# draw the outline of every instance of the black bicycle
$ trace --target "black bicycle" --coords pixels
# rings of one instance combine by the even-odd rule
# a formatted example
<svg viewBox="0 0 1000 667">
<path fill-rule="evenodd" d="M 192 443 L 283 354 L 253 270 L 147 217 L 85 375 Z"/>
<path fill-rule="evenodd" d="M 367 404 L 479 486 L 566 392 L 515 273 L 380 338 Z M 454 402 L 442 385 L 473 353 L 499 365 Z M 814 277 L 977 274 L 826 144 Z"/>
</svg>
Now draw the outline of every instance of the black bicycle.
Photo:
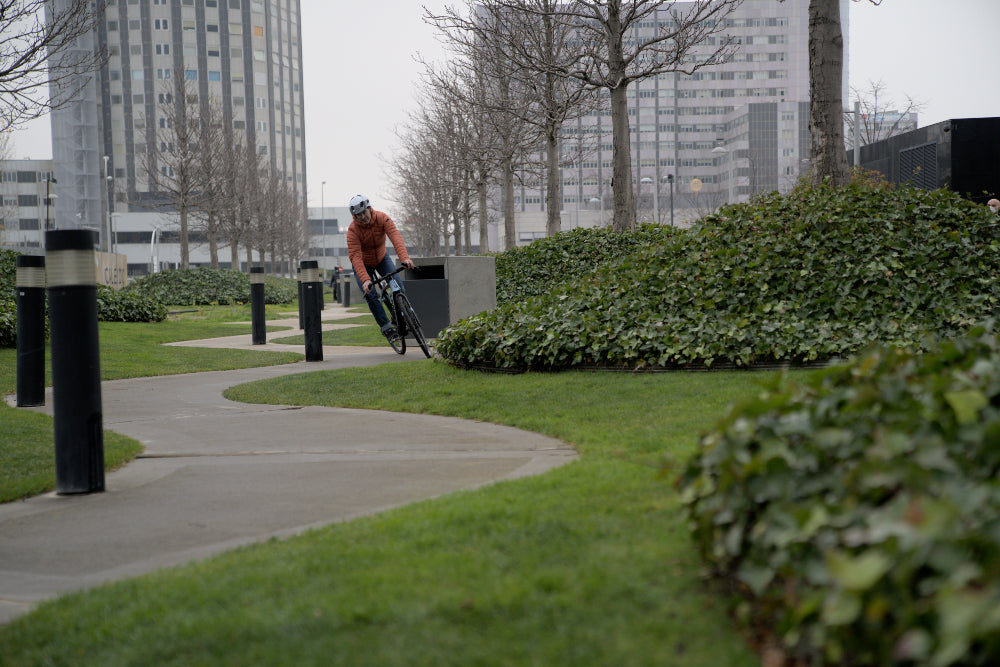
<svg viewBox="0 0 1000 667">
<path fill-rule="evenodd" d="M 380 300 L 399 336 L 394 340 L 390 338 L 389 342 L 393 349 L 400 355 L 405 354 L 406 348 L 406 337 L 412 335 L 428 359 L 433 355 L 423 333 L 419 319 L 408 299 L 393 276 L 403 271 L 406 267 L 401 267 L 384 276 L 373 270 L 371 277 L 373 288 L 378 290 Z"/>
</svg>

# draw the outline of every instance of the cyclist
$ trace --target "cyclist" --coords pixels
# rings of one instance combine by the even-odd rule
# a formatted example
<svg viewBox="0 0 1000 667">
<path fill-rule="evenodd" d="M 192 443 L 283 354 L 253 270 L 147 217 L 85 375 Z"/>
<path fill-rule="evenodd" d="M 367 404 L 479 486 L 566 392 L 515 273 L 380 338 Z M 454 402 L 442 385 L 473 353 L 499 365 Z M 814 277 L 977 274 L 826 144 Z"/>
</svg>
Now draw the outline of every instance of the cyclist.
<svg viewBox="0 0 1000 667">
<path fill-rule="evenodd" d="M 414 264 L 409 256 L 401 234 L 390 217 L 384 212 L 373 210 L 367 197 L 359 194 L 351 198 L 349 206 L 353 219 L 346 233 L 349 258 L 354 269 L 356 282 L 364 293 L 369 307 L 383 334 L 388 340 L 393 341 L 398 338 L 398 333 L 392 325 L 373 287 L 369 272 L 374 269 L 384 276 L 396 268 L 386 251 L 386 236 L 390 240 L 402 265 L 413 270 Z"/>
</svg>

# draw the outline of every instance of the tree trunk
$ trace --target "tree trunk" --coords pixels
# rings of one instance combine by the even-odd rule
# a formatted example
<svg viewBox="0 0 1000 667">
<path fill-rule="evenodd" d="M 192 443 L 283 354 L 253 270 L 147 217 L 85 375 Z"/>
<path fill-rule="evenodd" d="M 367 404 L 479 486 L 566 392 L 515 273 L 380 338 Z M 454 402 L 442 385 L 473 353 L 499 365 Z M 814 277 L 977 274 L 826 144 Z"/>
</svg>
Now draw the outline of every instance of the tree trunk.
<svg viewBox="0 0 1000 667">
<path fill-rule="evenodd" d="M 850 179 L 843 133 L 843 100 L 842 89 L 844 51 L 840 17 L 839 0 L 809 0 L 809 56 L 810 96 L 811 178 L 814 186 L 822 184 L 828 176 L 831 185 L 838 186 L 846 184 Z"/>
<path fill-rule="evenodd" d="M 480 249 L 480 253 L 484 254 L 491 251 L 489 247 L 487 196 L 487 183 L 483 181 L 476 184 L 478 203 L 479 235 Z"/>
<path fill-rule="evenodd" d="M 514 202 L 514 171 L 513 160 L 510 158 L 505 158 L 503 166 L 503 185 L 504 207 L 504 221 L 505 225 L 504 246 L 503 250 L 507 250 L 516 247 L 516 236 Z"/>
<path fill-rule="evenodd" d="M 558 125 L 554 123 L 550 123 L 546 130 L 547 162 L 547 181 L 548 189 L 546 235 L 550 237 L 558 234 L 561 230 L 562 187 L 560 174 L 559 159 Z"/>
<path fill-rule="evenodd" d="M 611 90 L 611 102 L 613 134 L 613 175 L 612 179 L 613 201 L 613 219 L 612 224 L 614 231 L 621 232 L 633 228 L 635 218 L 635 206 L 632 182 L 630 133 L 627 102 L 627 87 L 622 85 Z"/>
<path fill-rule="evenodd" d="M 210 262 L 211 269 L 219 269 L 218 244 L 218 240 L 217 235 L 214 230 L 216 226 L 214 216 L 210 216 L 207 228 L 209 240 Z"/>
<path fill-rule="evenodd" d="M 180 230 L 179 229 L 180 243 L 180 269 L 189 269 L 189 249 L 188 226 L 188 210 L 186 206 L 182 205 L 179 212 Z"/>
</svg>

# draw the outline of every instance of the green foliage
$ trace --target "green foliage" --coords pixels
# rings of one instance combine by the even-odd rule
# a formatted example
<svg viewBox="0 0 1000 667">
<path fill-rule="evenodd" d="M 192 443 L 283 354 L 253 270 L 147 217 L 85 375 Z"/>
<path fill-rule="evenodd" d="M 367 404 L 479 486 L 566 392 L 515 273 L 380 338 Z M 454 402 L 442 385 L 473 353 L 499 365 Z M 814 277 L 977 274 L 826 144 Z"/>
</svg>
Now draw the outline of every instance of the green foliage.
<svg viewBox="0 0 1000 667">
<path fill-rule="evenodd" d="M 16 346 L 16 258 L 20 254 L 9 250 L 0 250 L 0 348 Z"/>
<path fill-rule="evenodd" d="M 981 328 L 921 356 L 889 346 L 868 351 L 846 365 L 812 375 L 804 382 L 779 379 L 760 397 L 734 408 L 718 427 L 703 438 L 701 453 L 690 463 L 679 481 L 697 546 L 716 574 L 733 581 L 745 594 L 740 615 L 774 631 L 789 652 L 807 664 L 850 664 L 985 665 L 1000 661 L 1000 343 Z"/>
<path fill-rule="evenodd" d="M 166 306 L 159 301 L 134 291 L 118 291 L 103 285 L 98 285 L 97 296 L 98 321 L 137 322 L 158 322 L 166 319 L 168 312 Z"/>
<path fill-rule="evenodd" d="M 1000 301 L 1000 228 L 988 211 L 949 192 L 890 187 L 874 180 L 858 179 L 845 188 L 799 188 L 786 195 L 770 194 L 704 218 L 691 229 L 563 285 L 548 285 L 544 294 L 509 303 L 451 326 L 437 339 L 437 353 L 458 366 L 515 369 L 548 369 L 581 366 L 656 367 L 712 366 L 724 362 L 742 366 L 773 361 L 799 363 L 848 356 L 875 342 L 922 350 L 930 337 L 953 337 L 992 314 Z M 523 272 L 537 268 L 533 262 Z"/>
<path fill-rule="evenodd" d="M 514 248 L 496 255 L 497 301 L 500 305 L 547 293 L 556 283 L 573 282 L 593 272 L 596 266 L 615 263 L 642 248 L 652 247 L 668 241 L 677 230 L 647 223 L 633 233 L 618 233 L 609 228 L 596 228 L 578 229 L 535 241 L 527 246 Z"/>
<path fill-rule="evenodd" d="M 250 284 L 248 275 L 235 270 L 225 270 L 200 267 L 191 269 L 164 271 L 140 277 L 128 284 L 126 291 L 139 293 L 170 305 L 227 305 L 250 302 Z M 269 276 L 265 278 L 265 304 L 290 303 L 297 298 L 297 281 Z"/>
</svg>

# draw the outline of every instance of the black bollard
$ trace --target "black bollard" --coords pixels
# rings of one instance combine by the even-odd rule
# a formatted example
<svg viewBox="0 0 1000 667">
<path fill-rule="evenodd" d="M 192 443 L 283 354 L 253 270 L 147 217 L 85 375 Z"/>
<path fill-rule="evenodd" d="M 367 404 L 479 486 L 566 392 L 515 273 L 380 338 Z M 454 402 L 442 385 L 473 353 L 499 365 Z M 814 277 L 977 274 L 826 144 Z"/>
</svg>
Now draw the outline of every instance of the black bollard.
<svg viewBox="0 0 1000 667">
<path fill-rule="evenodd" d="M 307 361 L 323 361 L 321 321 L 321 311 L 318 306 L 317 291 L 321 291 L 322 285 L 318 269 L 318 262 L 314 260 L 301 261 L 300 271 L 303 296 L 301 302 L 304 306 L 305 355 Z"/>
<path fill-rule="evenodd" d="M 251 302 L 252 344 L 259 345 L 266 343 L 265 319 L 265 296 L 264 269 L 260 267 L 250 268 Z"/>
<path fill-rule="evenodd" d="M 100 376 L 95 255 L 96 232 L 84 229 L 46 231 L 46 256 L 50 325 L 56 470 L 56 489 L 58 494 L 73 494 L 103 491 L 105 487 L 104 470 L 103 429 Z"/>
<path fill-rule="evenodd" d="M 18 407 L 40 406 L 45 404 L 44 384 L 45 366 L 45 258 L 40 256 L 19 255 L 16 265 L 17 356 L 16 403 Z"/>
<path fill-rule="evenodd" d="M 345 308 L 350 307 L 351 303 L 351 294 L 350 277 L 345 277 L 342 283 L 343 301 L 343 305 Z"/>
</svg>

